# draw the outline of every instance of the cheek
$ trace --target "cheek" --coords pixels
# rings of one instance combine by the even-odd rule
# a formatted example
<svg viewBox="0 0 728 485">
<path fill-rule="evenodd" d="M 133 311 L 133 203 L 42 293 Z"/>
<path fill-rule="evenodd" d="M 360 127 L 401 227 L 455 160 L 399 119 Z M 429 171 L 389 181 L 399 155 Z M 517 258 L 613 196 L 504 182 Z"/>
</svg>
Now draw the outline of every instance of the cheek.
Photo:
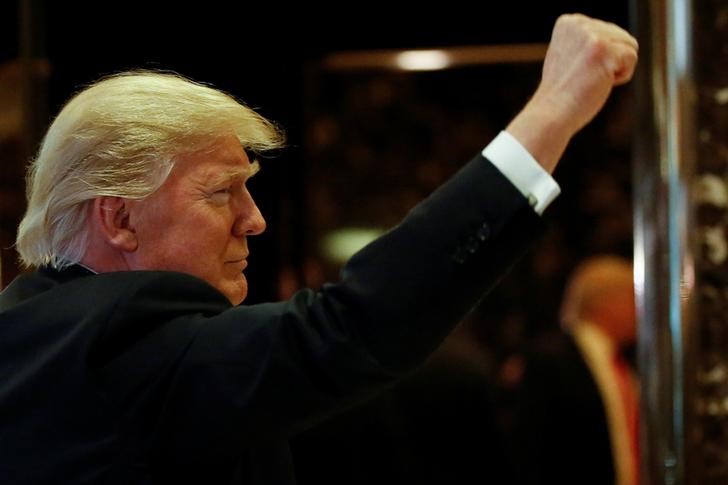
<svg viewBox="0 0 728 485">
<path fill-rule="evenodd" d="M 139 217 L 136 227 L 139 244 L 139 256 L 146 266 L 150 268 L 180 270 L 198 275 L 213 274 L 219 270 L 216 263 L 224 257 L 231 238 L 232 220 L 225 211 L 213 208 L 202 203 L 173 210 L 161 210 L 157 207 L 148 206 L 149 210 Z M 176 214 L 175 218 L 169 214 Z"/>
<path fill-rule="evenodd" d="M 203 214 L 189 213 L 185 219 L 176 221 L 168 230 L 162 230 L 167 233 L 159 236 L 164 239 L 163 243 L 175 255 L 184 259 L 186 264 L 197 266 L 213 263 L 224 256 L 230 240 L 230 231 L 225 219 L 218 214 L 211 214 L 209 211 Z"/>
</svg>

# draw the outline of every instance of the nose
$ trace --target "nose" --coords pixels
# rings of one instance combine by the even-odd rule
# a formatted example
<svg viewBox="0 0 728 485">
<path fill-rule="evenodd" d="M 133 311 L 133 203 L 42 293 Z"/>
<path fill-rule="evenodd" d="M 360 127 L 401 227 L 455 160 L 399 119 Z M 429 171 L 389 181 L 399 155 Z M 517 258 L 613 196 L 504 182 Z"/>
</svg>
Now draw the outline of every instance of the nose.
<svg viewBox="0 0 728 485">
<path fill-rule="evenodd" d="M 252 210 L 250 217 L 248 226 L 246 229 L 246 235 L 258 235 L 264 232 L 266 228 L 266 222 L 261 212 L 255 203 L 253 203 Z"/>
<path fill-rule="evenodd" d="M 251 195 L 245 190 L 237 217 L 233 226 L 233 234 L 238 237 L 243 236 L 247 236 L 258 235 L 264 232 L 266 228 L 266 223 L 261 212 L 254 201 Z"/>
</svg>

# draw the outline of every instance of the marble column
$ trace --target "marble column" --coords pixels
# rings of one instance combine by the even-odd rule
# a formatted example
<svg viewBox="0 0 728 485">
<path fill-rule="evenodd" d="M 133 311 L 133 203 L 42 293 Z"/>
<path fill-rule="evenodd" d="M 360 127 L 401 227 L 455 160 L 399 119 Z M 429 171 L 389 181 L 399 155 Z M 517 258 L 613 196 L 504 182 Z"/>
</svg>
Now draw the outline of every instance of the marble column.
<svg viewBox="0 0 728 485">
<path fill-rule="evenodd" d="M 693 181 L 696 240 L 694 249 L 696 266 L 695 310 L 695 341 L 688 356 L 694 363 L 688 376 L 692 393 L 685 398 L 689 402 L 686 465 L 686 471 L 690 477 L 689 483 L 704 484 L 728 484 L 728 0 L 694 0 L 694 54 L 696 130 L 697 137 L 695 177 Z"/>
</svg>

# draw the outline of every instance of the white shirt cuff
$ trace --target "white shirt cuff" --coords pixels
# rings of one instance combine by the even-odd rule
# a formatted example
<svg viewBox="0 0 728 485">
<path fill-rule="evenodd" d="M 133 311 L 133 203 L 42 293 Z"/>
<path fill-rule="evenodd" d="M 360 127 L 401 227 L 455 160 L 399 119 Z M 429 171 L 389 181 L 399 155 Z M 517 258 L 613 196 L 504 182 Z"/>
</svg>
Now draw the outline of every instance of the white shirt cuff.
<svg viewBox="0 0 728 485">
<path fill-rule="evenodd" d="M 551 176 L 515 138 L 505 131 L 501 131 L 495 139 L 482 151 L 482 155 L 486 158 L 528 199 L 529 203 L 540 216 L 548 206 L 560 193 L 560 187 Z"/>
</svg>

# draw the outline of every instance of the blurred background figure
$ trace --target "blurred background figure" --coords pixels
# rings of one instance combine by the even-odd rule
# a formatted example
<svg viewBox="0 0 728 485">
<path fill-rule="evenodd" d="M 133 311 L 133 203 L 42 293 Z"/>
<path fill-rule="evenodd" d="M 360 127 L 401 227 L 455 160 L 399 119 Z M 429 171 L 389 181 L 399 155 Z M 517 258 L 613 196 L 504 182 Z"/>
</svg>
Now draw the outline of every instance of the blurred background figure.
<svg viewBox="0 0 728 485">
<path fill-rule="evenodd" d="M 638 483 L 638 412 L 635 374 L 628 358 L 635 343 L 636 323 L 632 264 L 617 256 L 597 256 L 584 261 L 571 275 L 566 285 L 561 308 L 561 331 L 546 335 L 524 356 L 513 359 L 523 371 L 517 394 L 517 400 L 511 432 L 512 445 L 511 450 L 519 484 L 609 484 L 632 485 Z"/>
</svg>

